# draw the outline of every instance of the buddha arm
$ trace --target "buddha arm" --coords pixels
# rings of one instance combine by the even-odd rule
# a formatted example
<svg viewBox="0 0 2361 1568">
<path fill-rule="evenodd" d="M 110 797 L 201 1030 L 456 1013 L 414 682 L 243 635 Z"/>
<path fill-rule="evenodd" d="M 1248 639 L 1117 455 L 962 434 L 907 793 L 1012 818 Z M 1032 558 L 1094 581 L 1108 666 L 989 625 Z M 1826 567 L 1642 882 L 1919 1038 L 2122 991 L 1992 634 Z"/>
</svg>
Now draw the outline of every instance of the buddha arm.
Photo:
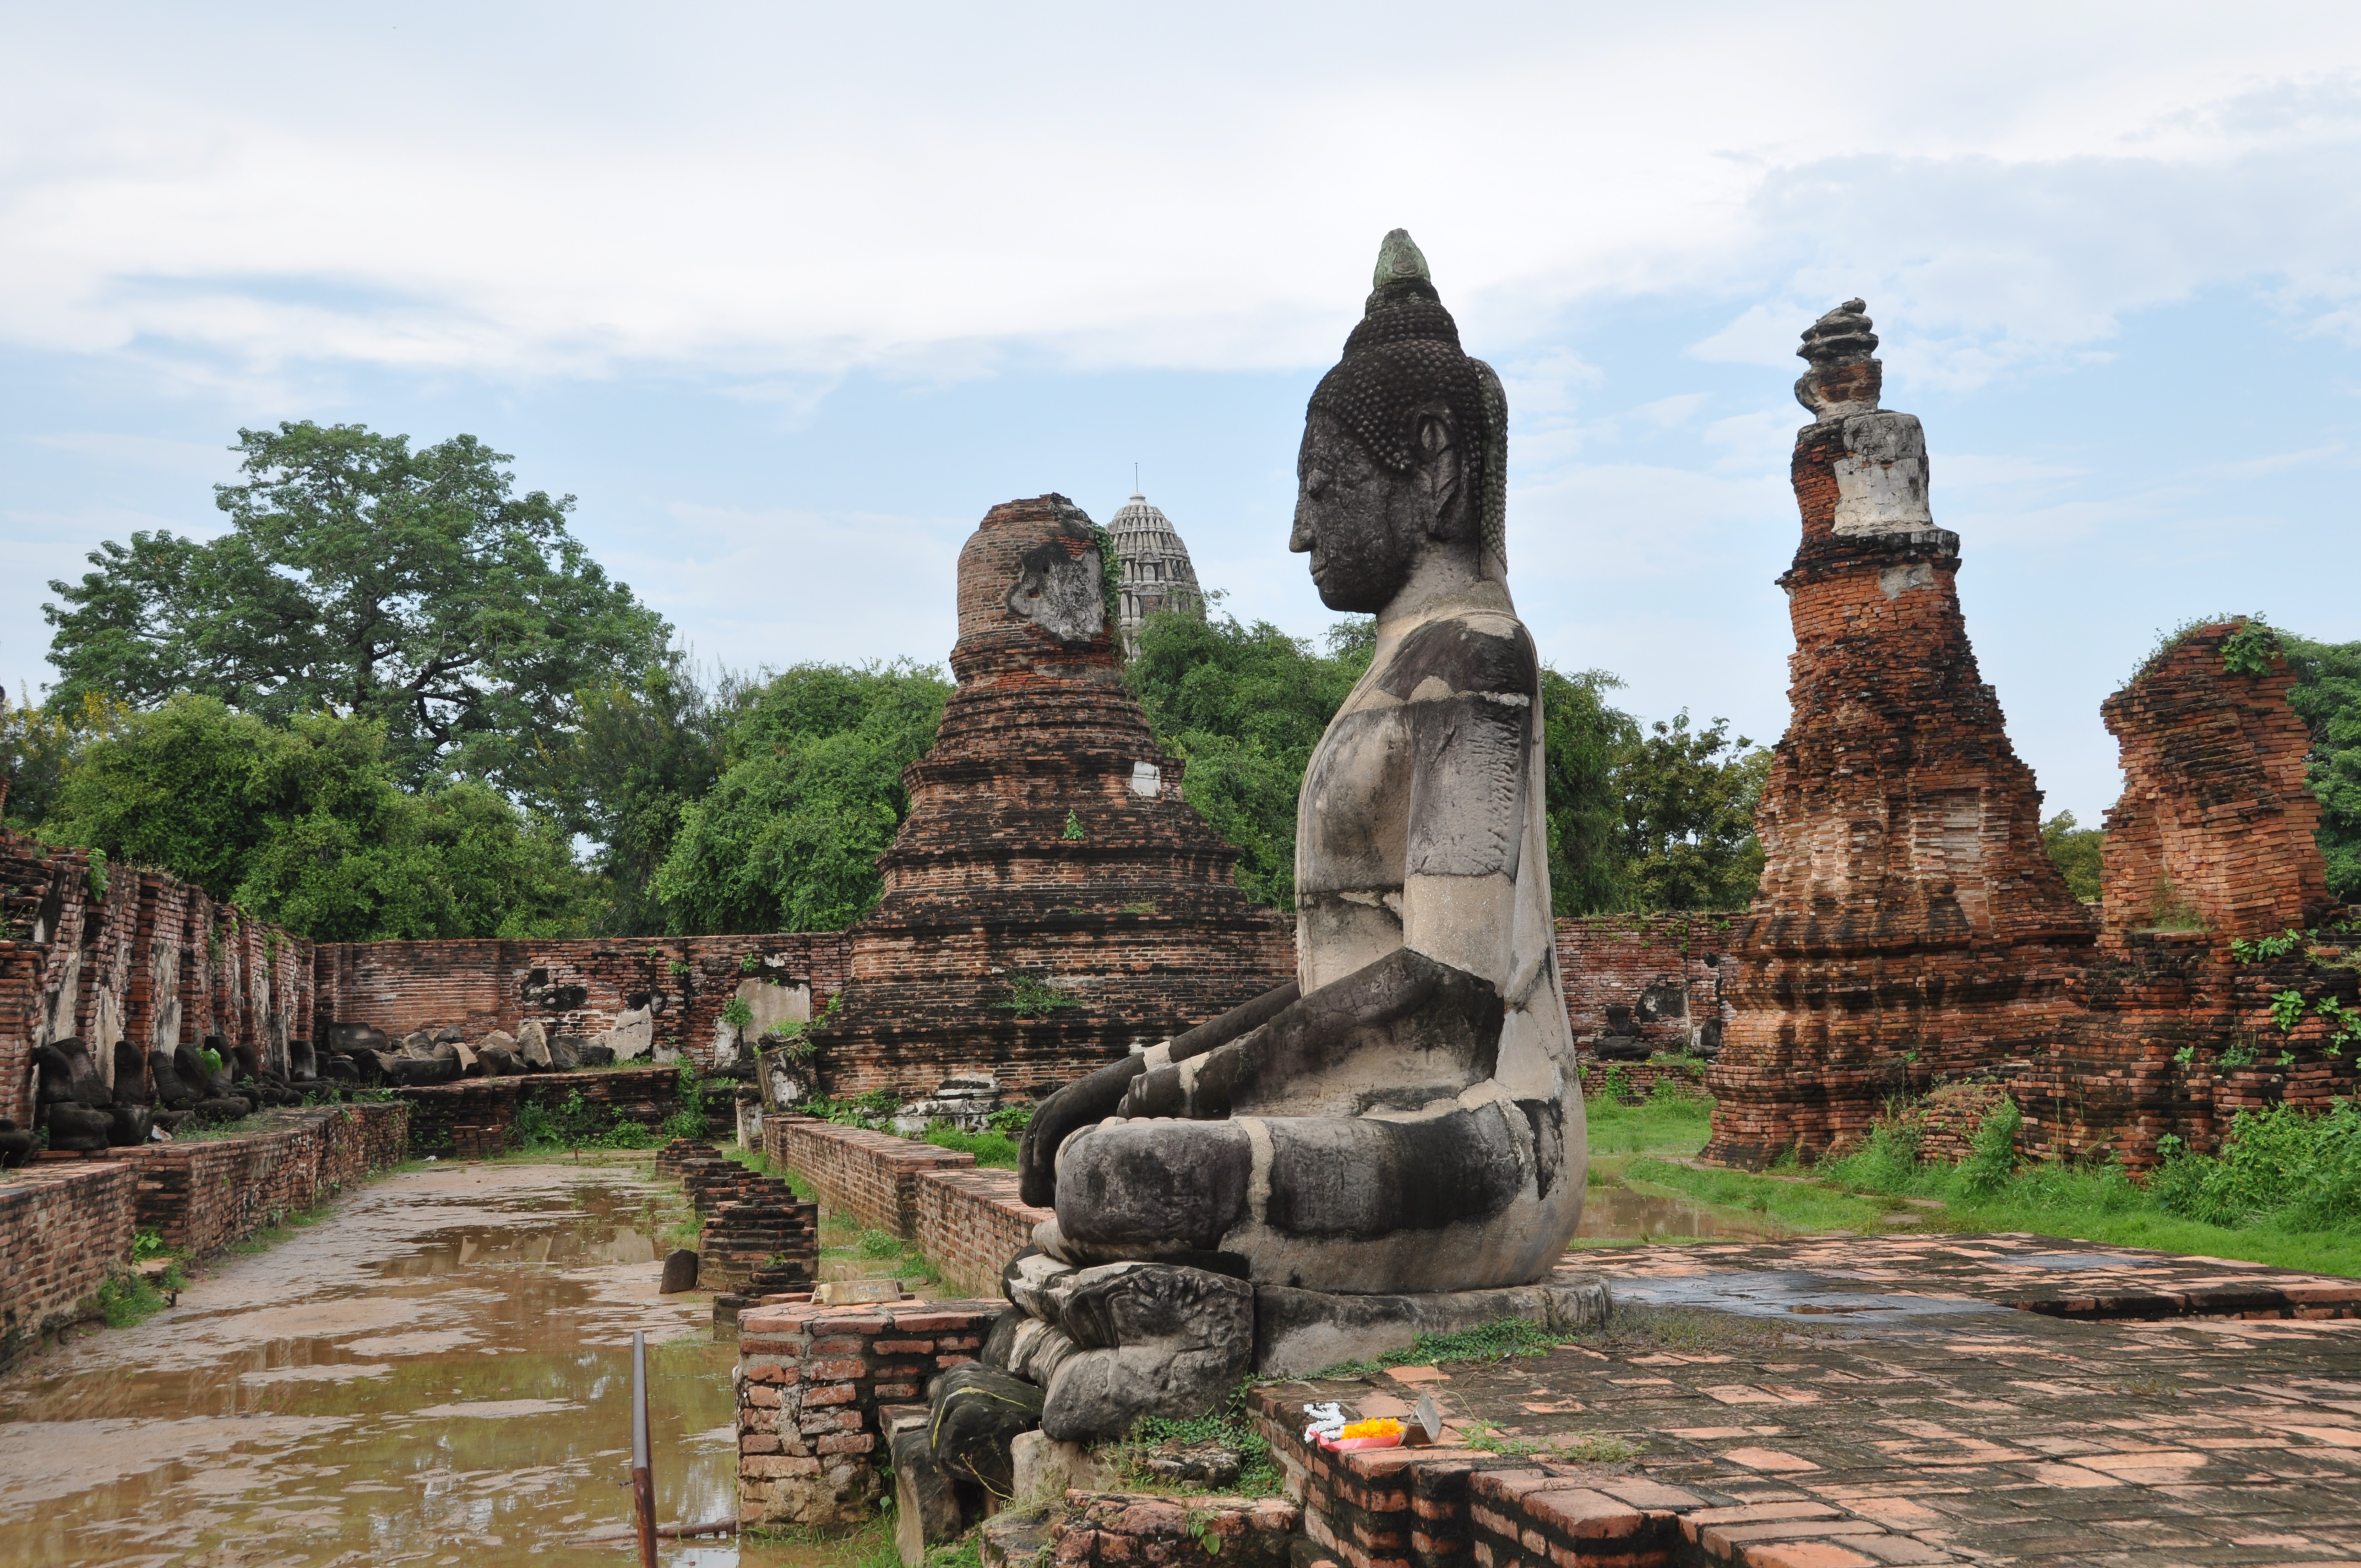
<svg viewBox="0 0 2361 1568">
<path fill-rule="evenodd" d="M 1054 1163 L 1058 1147 L 1075 1131 L 1115 1114 L 1128 1087 L 1148 1064 L 1148 1057 L 1132 1056 L 1098 1069 L 1060 1089 L 1041 1104 L 1027 1125 L 1019 1154 L 1020 1197 L 1025 1203 L 1043 1208 L 1053 1202 L 1056 1176 Z M 1186 1032 L 1151 1052 L 1164 1060 L 1185 1060 L 1213 1050 L 1262 1025 L 1297 1000 L 1300 994 L 1296 982 L 1290 981 L 1216 1018 Z"/>
</svg>

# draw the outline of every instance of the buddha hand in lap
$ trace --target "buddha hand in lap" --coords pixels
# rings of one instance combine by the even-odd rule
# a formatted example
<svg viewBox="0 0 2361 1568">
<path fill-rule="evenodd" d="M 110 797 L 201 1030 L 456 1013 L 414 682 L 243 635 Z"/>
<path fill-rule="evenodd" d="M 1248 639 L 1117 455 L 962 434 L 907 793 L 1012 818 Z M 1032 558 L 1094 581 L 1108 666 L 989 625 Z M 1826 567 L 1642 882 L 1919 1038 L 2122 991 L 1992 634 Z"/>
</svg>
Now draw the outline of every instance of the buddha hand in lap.
<svg viewBox="0 0 2361 1568">
<path fill-rule="evenodd" d="M 1387 238 L 1363 321 L 1310 401 L 1292 539 L 1331 609 L 1377 614 L 1376 655 L 1312 757 L 1298 806 L 1299 981 L 1226 1016 L 1066 1087 L 1037 1113 L 1021 1161 L 1027 1201 L 1055 1205 L 1036 1238 L 1049 1257 L 1079 1266 L 1137 1259 L 1202 1264 L 1272 1283 L 1350 1294 L 1452 1290 L 1531 1282 L 1555 1264 L 1578 1221 L 1586 1180 L 1582 1106 L 1553 943 L 1537 658 L 1504 586 L 1505 403 L 1492 370 L 1465 355 L 1416 249 L 1400 230 Z"/>
</svg>

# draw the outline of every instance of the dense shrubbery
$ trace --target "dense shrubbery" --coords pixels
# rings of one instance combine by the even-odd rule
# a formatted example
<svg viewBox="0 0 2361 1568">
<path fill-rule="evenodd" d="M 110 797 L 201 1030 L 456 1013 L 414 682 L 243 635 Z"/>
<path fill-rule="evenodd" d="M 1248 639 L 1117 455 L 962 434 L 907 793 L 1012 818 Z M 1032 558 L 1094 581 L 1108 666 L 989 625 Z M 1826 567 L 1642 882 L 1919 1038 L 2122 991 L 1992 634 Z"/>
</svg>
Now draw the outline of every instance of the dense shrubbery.
<svg viewBox="0 0 2361 1568">
<path fill-rule="evenodd" d="M 708 794 L 683 807 L 677 835 L 655 877 L 655 892 L 670 931 L 681 934 L 730 931 L 839 929 L 863 916 L 881 894 L 875 859 L 891 842 L 909 807 L 900 771 L 930 747 L 951 686 L 934 671 L 906 662 L 860 668 L 798 665 L 751 692 L 728 731 L 726 763 Z"/>
<path fill-rule="evenodd" d="M 2150 1195 L 2166 1211 L 2230 1229 L 2264 1225 L 2283 1229 L 2351 1229 L 2361 1223 L 2361 1111 L 2348 1099 L 2322 1114 L 2307 1115 L 2284 1104 L 2263 1113 L 2239 1112 L 2223 1149 L 2214 1157 L 2196 1155 L 2176 1148 L 2147 1183 Z"/>
</svg>

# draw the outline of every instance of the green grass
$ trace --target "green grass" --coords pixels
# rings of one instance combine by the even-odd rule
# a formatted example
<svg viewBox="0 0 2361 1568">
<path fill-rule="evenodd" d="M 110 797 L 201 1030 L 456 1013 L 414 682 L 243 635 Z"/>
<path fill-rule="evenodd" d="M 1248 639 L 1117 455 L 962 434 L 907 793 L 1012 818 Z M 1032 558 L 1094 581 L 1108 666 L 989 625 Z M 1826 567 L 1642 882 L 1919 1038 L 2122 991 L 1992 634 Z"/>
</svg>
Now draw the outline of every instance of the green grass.
<svg viewBox="0 0 2361 1568">
<path fill-rule="evenodd" d="M 1540 1457 L 1575 1463 L 1609 1464 L 1631 1460 L 1641 1452 L 1640 1446 L 1623 1438 L 1602 1434 L 1569 1434 L 1539 1440 L 1510 1439 L 1493 1423 L 1471 1420 L 1462 1424 L 1462 1447 L 1510 1457 Z"/>
<path fill-rule="evenodd" d="M 1750 1216 L 1772 1232 L 1873 1231 L 1906 1212 L 1924 1228 L 1957 1232 L 2018 1232 L 2361 1277 L 2361 1113 L 2348 1101 L 2316 1117 L 2286 1107 L 2238 1116 L 2224 1150 L 2211 1157 L 2172 1152 L 2158 1170 L 2138 1181 L 2113 1164 L 2020 1163 L 2013 1144 L 2018 1122 L 2006 1105 L 1978 1129 L 1973 1153 L 1956 1166 L 1922 1162 L 1907 1132 L 1883 1125 L 1854 1153 L 1821 1164 L 1803 1179 L 1679 1165 L 1654 1156 L 1686 1154 L 1690 1136 L 1702 1146 L 1704 1116 L 1653 1101 L 1639 1107 L 1593 1107 L 1593 1153 L 1633 1153 L 1620 1172 L 1628 1184 Z"/>
<path fill-rule="evenodd" d="M 1649 1099 L 1632 1106 L 1607 1099 L 1591 1100 L 1586 1103 L 1587 1146 L 1591 1155 L 1655 1153 L 1691 1157 L 1706 1146 L 1714 1102 L 1701 1094 L 1681 1093 L 1662 1080 Z"/>
<path fill-rule="evenodd" d="M 153 1282 L 143 1273 L 132 1272 L 111 1276 L 101 1283 L 93 1296 L 96 1308 L 109 1328 L 120 1329 L 135 1326 L 166 1307 L 166 1292 L 185 1288 L 186 1279 L 176 1265 L 166 1271 L 160 1280 Z"/>
<path fill-rule="evenodd" d="M 1218 1489 L 1221 1496 L 1256 1497 L 1279 1495 L 1284 1486 L 1283 1475 L 1265 1439 L 1256 1431 L 1245 1412 L 1243 1398 L 1252 1381 L 1240 1386 L 1223 1412 L 1182 1420 L 1157 1417 L 1140 1417 L 1126 1438 L 1105 1456 L 1127 1488 L 1172 1495 L 1213 1495 L 1214 1489 L 1170 1481 L 1146 1469 L 1146 1462 L 1156 1449 L 1169 1442 L 1186 1447 L 1211 1442 L 1236 1452 L 1240 1459 L 1240 1475 L 1234 1484 Z"/>
<path fill-rule="evenodd" d="M 932 1146 L 975 1155 L 978 1167 L 1016 1169 L 1018 1161 L 1019 1141 L 1000 1131 L 989 1131 L 980 1134 L 967 1133 L 942 1122 L 935 1122 L 927 1129 L 922 1141 Z"/>
<path fill-rule="evenodd" d="M 1906 1207 L 1896 1199 L 1835 1190 L 1815 1181 L 1785 1180 L 1723 1168 L 1704 1169 L 1644 1157 L 1632 1160 L 1624 1169 L 1625 1183 L 1640 1190 L 1654 1189 L 1702 1204 L 1740 1212 L 1769 1230 L 1795 1233 L 1839 1230 L 1873 1232 L 1890 1212 Z"/>
</svg>

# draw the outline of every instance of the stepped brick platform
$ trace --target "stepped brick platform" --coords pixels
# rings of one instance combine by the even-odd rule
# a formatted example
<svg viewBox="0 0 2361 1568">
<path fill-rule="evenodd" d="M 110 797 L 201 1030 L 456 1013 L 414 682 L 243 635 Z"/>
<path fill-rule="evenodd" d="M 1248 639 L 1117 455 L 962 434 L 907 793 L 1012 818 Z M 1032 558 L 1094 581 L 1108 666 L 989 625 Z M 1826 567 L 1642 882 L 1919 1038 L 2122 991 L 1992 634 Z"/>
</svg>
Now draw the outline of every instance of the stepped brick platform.
<svg viewBox="0 0 2361 1568">
<path fill-rule="evenodd" d="M 848 934 L 848 978 L 835 1022 L 813 1031 L 831 1093 L 924 1090 L 958 1072 L 990 1075 L 1009 1091 L 1036 1094 L 1228 1010 L 1294 975 L 1293 922 L 1248 903 L 1233 880 L 1236 855 L 1180 797 L 1181 764 L 1159 749 L 1121 674 L 1119 647 L 1104 617 L 1101 562 L 1087 516 L 1059 496 L 995 506 L 963 547 L 958 575 L 959 638 L 950 658 L 957 682 L 932 750 L 904 771 L 911 811 L 879 864 L 884 890 L 878 909 Z"/>
<path fill-rule="evenodd" d="M 1761 797 L 1756 824 L 1767 858 L 1757 898 L 1734 937 L 1735 972 L 1723 980 L 1731 1015 L 1710 1084 L 1718 1101 L 1708 1158 L 1759 1167 L 1792 1146 L 1807 1157 L 1862 1137 L 1884 1102 L 2046 1047 L 2070 1013 L 2066 984 L 2092 945 L 2095 927 L 2050 861 L 2039 839 L 2039 790 L 2009 743 L 1995 692 L 1982 681 L 1956 596 L 1960 538 L 1934 524 L 1927 504 L 1925 442 L 1916 417 L 1879 409 L 1876 340 L 1855 302 L 1816 323 L 1802 352 L 1813 364 L 1797 394 L 1820 417 L 1797 433 L 1792 467 L 1803 539 L 1784 576 L 1797 647 L 1790 661 L 1792 717 Z"/>
<path fill-rule="evenodd" d="M 756 1173 L 706 1144 L 675 1139 L 657 1153 L 656 1172 L 680 1179 L 701 1220 L 697 1281 L 701 1288 L 734 1295 L 755 1296 L 810 1290 L 818 1270 L 818 1206 L 799 1201 L 785 1182 Z"/>
<path fill-rule="evenodd" d="M 1587 1250 L 1578 1266 L 1613 1280 L 1620 1317 L 1607 1331 L 1543 1355 L 1257 1387 L 1252 1399 L 1305 1513 L 1299 1567 L 1389 1568 L 1469 1563 L 1486 1568 L 1568 1568 L 1596 1563 L 1870 1568 L 1882 1563 L 2275 1563 L 2361 1562 L 2361 1281 L 2030 1236 L 1831 1238 L 1781 1244 Z M 1445 1418 L 1444 1447 L 1323 1454 L 1301 1441 L 1304 1403 L 1336 1398 L 1354 1415 L 1403 1415 L 1422 1393 L 1434 1396 Z M 1572 1458 L 1599 1438 L 1620 1438 L 1637 1451 L 1620 1464 Z"/>
</svg>

